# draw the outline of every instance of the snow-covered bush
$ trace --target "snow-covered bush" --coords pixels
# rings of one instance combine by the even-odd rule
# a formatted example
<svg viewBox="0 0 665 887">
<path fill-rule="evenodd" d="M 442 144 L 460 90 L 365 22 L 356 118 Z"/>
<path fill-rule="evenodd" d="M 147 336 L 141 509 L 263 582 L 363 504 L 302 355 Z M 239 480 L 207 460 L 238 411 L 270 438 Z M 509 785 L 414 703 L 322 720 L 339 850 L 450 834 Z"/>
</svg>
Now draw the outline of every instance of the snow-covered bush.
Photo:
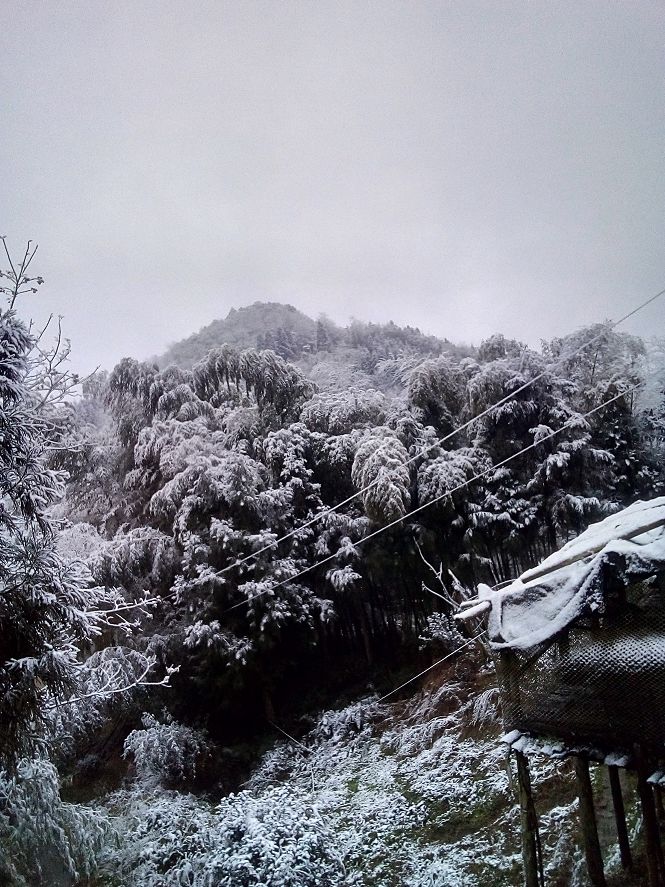
<svg viewBox="0 0 665 887">
<path fill-rule="evenodd" d="M 456 650 L 465 643 L 465 639 L 460 632 L 452 618 L 447 614 L 436 612 L 427 617 L 426 625 L 419 638 L 422 648 L 430 647 L 445 653 Z"/>
<path fill-rule="evenodd" d="M 156 664 L 155 656 L 124 646 L 118 645 L 104 648 L 90 655 L 77 669 L 77 685 L 75 693 L 69 699 L 51 703 L 46 711 L 52 740 L 51 753 L 58 766 L 72 763 L 83 748 L 89 745 L 109 725 L 124 715 L 135 721 L 139 711 L 137 706 L 145 687 L 155 683 L 150 679 Z"/>
<path fill-rule="evenodd" d="M 474 726 L 483 726 L 500 724 L 501 720 L 500 697 L 498 688 L 493 686 L 486 689 L 477 696 L 473 703 L 471 717 L 471 721 Z"/>
<path fill-rule="evenodd" d="M 375 701 L 375 697 L 368 697 L 339 710 L 325 711 L 320 717 L 318 723 L 308 738 L 316 742 L 327 741 L 338 743 L 346 742 L 352 737 L 361 735 L 366 737 L 372 735 L 372 724 L 386 715 L 386 708 L 380 705 Z"/>
<path fill-rule="evenodd" d="M 125 887 L 263 887 L 329 887 L 342 883 L 344 869 L 328 824 L 306 795 L 285 787 L 267 789 L 259 798 L 245 792 L 228 796 L 215 807 L 190 795 L 159 791 L 146 797 L 144 791 L 117 796 L 116 802 L 125 809 L 121 821 L 129 836 L 121 850 L 110 850 L 104 863 L 109 872 L 121 877 Z"/>
<path fill-rule="evenodd" d="M 38 759 L 21 761 L 12 777 L 0 770 L 0 845 L 2 852 L 0 863 L 0 883 L 21 887 L 66 883 L 72 879 L 89 878 L 96 872 L 98 859 L 103 847 L 113 842 L 114 838 L 108 818 L 101 813 L 79 805 L 63 802 L 60 797 L 58 773 L 50 762 Z"/>
<path fill-rule="evenodd" d="M 143 729 L 133 730 L 124 742 L 124 755 L 133 757 L 137 773 L 142 780 L 162 783 L 167 786 L 172 786 L 193 781 L 196 777 L 201 765 L 211 754 L 211 745 L 206 736 L 201 732 L 168 719 L 165 723 L 161 723 L 150 714 L 143 714 Z"/>
</svg>

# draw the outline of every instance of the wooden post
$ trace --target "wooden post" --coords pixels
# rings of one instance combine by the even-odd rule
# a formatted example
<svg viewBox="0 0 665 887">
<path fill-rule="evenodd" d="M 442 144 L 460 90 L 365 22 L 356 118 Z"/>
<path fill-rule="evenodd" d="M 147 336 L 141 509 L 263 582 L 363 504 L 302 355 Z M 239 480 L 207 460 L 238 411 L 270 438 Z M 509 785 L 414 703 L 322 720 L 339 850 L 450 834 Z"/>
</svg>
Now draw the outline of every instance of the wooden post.
<svg viewBox="0 0 665 887">
<path fill-rule="evenodd" d="M 598 835 L 589 770 L 588 759 L 576 755 L 574 764 L 577 781 L 580 806 L 579 810 L 581 827 L 588 872 L 591 883 L 595 887 L 606 887 L 602 857 Z"/>
<path fill-rule="evenodd" d="M 662 850 L 660 842 L 660 834 L 652 789 L 647 781 L 649 770 L 640 749 L 636 746 L 636 754 L 638 785 L 638 792 L 642 808 L 646 848 L 649 887 L 663 887 L 663 873 L 664 867 Z"/>
<path fill-rule="evenodd" d="M 662 790 L 659 785 L 654 785 L 653 788 L 656 812 L 658 820 L 661 822 L 665 821 L 665 808 L 663 804 Z"/>
<path fill-rule="evenodd" d="M 618 767 L 614 766 L 608 766 L 609 780 L 613 804 L 622 868 L 627 869 L 632 869 L 632 858 L 628 835 L 626 820 Z"/>
<path fill-rule="evenodd" d="M 521 816 L 521 832 L 525 887 L 540 887 L 538 846 L 539 842 L 537 817 L 533 800 L 528 761 L 525 755 L 516 750 L 515 755 L 516 756 Z"/>
</svg>

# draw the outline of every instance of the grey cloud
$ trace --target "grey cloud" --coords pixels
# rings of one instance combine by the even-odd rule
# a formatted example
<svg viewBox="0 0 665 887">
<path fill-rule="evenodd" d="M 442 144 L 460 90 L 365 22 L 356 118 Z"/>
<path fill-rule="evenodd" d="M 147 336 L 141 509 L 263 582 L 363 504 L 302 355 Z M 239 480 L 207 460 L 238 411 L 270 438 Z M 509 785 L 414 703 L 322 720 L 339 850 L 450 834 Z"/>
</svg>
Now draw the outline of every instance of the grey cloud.
<svg viewBox="0 0 665 887">
<path fill-rule="evenodd" d="M 665 126 L 663 46 L 665 14 L 660 3 L 543 2 L 322 2 L 13 3 L 0 38 L 3 114 L 1 205 L 4 229 L 17 246 L 28 236 L 41 242 L 39 269 L 48 282 L 33 313 L 63 312 L 79 366 L 110 365 L 124 354 L 147 356 L 241 304 L 260 299 L 289 301 L 309 313 L 410 323 L 453 339 L 475 341 L 498 329 L 531 342 L 623 311 L 664 285 Z M 654 309 L 631 329 L 644 333 L 659 332 L 665 308 Z"/>
</svg>

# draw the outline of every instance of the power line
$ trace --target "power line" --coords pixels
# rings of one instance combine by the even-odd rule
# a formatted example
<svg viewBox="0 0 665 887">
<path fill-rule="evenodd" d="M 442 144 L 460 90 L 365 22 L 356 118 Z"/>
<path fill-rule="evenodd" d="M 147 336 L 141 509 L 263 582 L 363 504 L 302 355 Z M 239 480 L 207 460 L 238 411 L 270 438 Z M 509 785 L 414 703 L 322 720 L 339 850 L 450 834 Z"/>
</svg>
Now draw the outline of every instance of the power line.
<svg viewBox="0 0 665 887">
<path fill-rule="evenodd" d="M 569 353 L 561 355 L 538 374 L 510 393 L 440 439 L 428 445 L 401 464 L 406 467 L 429 453 L 433 449 L 442 445 L 526 390 L 544 377 L 560 364 L 571 359 L 625 321 L 665 294 L 665 288 L 647 299 L 616 321 L 603 327 L 602 331 Z M 329 506 L 287 533 L 218 571 L 218 575 L 224 574 L 258 557 L 263 553 L 278 546 L 298 533 L 318 522 L 328 514 L 333 513 L 361 496 L 376 486 L 381 480 L 377 477 L 368 484 L 334 506 Z"/>
<path fill-rule="evenodd" d="M 444 656 L 382 696 L 375 700 L 371 700 L 371 704 L 378 705 L 405 687 L 409 685 L 438 666 L 456 656 L 474 643 L 478 642 L 480 638 L 487 630 L 483 630 L 470 638 L 454 650 Z M 305 745 L 272 721 L 268 720 L 269 724 L 310 755 L 313 753 L 312 749 Z M 310 771 L 312 782 L 312 791 L 314 794 L 314 781 L 313 766 L 310 764 Z"/>
<path fill-rule="evenodd" d="M 363 537 L 353 544 L 354 548 L 374 538 L 445 498 L 451 496 L 492 473 L 496 470 L 559 434 L 572 425 L 578 422 L 580 418 L 585 419 L 638 389 L 642 384 L 641 382 L 612 397 L 582 415 L 575 415 L 570 418 L 559 428 L 499 462 L 492 465 L 486 470 L 475 475 L 464 482 L 421 505 Z M 338 551 L 317 562 L 310 565 L 287 579 L 275 584 L 244 601 L 237 603 L 223 611 L 222 615 L 243 606 L 248 606 L 257 599 L 295 581 L 315 569 L 337 558 Z"/>
<path fill-rule="evenodd" d="M 474 636 L 466 641 L 465 643 L 409 679 L 382 696 L 376 702 L 377 704 L 382 702 L 433 669 L 447 660 L 458 654 L 463 650 L 479 639 Z"/>
</svg>

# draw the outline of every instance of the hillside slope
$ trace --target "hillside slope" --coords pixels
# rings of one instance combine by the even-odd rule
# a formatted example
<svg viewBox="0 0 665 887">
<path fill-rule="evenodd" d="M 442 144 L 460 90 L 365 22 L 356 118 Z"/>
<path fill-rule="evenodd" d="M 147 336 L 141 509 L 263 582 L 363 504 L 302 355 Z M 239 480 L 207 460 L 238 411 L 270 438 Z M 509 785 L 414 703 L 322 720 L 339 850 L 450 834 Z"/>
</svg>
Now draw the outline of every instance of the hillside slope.
<svg viewBox="0 0 665 887">
<path fill-rule="evenodd" d="M 211 349 L 224 343 L 240 348 L 257 347 L 262 337 L 271 332 L 276 336 L 280 329 L 285 333 L 286 337 L 302 347 L 307 343 L 316 341 L 316 322 L 290 305 L 272 302 L 256 302 L 249 306 L 237 309 L 232 308 L 224 319 L 216 319 L 196 333 L 171 345 L 158 360 L 161 367 L 173 364 L 183 367 L 189 367 L 205 356 Z"/>
<path fill-rule="evenodd" d="M 444 351 L 461 355 L 469 353 L 469 349 L 459 348 L 447 340 L 424 334 L 417 328 L 400 327 L 393 323 L 381 324 L 363 323 L 354 319 L 347 327 L 340 327 L 324 316 L 315 320 L 290 305 L 272 302 L 256 302 L 251 305 L 231 310 L 225 318 L 216 320 L 190 336 L 171 345 L 157 361 L 161 368 L 174 364 L 187 369 L 206 356 L 210 350 L 225 343 L 240 349 L 248 348 L 271 349 L 287 360 L 304 363 L 308 369 L 317 361 L 313 359 L 318 355 L 325 360 L 332 358 L 336 363 L 351 364 L 364 371 L 371 373 L 379 360 L 436 356 Z"/>
</svg>

